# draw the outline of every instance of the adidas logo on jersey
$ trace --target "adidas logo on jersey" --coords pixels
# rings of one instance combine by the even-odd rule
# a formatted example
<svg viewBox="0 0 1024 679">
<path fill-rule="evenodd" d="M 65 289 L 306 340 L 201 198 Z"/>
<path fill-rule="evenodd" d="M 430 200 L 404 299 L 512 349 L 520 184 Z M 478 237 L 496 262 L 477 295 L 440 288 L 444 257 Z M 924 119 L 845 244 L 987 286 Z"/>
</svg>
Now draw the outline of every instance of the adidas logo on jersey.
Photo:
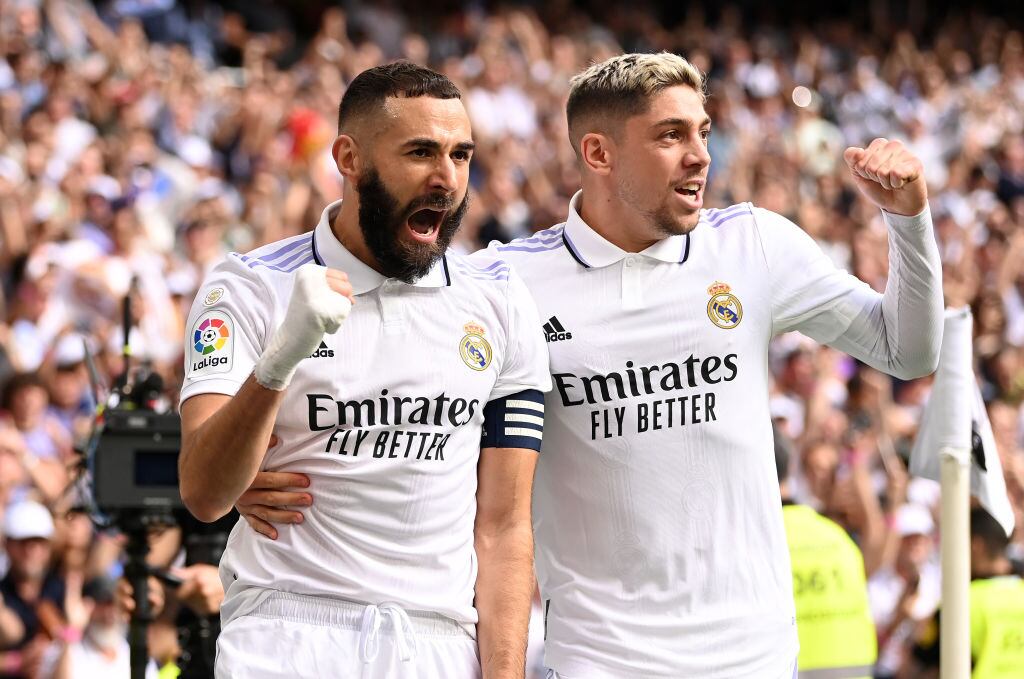
<svg viewBox="0 0 1024 679">
<path fill-rule="evenodd" d="M 543 326 L 546 342 L 552 342 L 563 341 L 572 339 L 572 334 L 565 329 L 554 315 Z"/>
<path fill-rule="evenodd" d="M 321 341 L 319 348 L 312 354 L 307 358 L 333 358 L 335 355 L 333 349 L 328 348 L 325 341 Z"/>
</svg>

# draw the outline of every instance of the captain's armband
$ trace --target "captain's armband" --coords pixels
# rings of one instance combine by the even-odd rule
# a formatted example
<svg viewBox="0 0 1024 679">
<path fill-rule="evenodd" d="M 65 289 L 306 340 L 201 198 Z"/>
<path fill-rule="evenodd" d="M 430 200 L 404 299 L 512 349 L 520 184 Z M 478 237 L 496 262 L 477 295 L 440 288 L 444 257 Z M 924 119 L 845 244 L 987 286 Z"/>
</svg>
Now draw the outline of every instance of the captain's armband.
<svg viewBox="0 0 1024 679">
<path fill-rule="evenodd" d="M 542 392 L 531 389 L 490 401 L 484 408 L 484 420 L 481 444 L 481 448 L 522 448 L 540 451 L 541 447 L 544 421 L 544 396 Z"/>
</svg>

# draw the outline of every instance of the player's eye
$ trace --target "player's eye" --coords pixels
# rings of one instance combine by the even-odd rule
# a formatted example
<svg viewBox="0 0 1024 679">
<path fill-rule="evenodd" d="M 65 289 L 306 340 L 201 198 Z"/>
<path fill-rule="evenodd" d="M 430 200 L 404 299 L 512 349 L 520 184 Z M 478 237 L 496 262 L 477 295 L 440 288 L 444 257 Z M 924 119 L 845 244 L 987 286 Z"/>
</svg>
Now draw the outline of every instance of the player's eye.
<svg viewBox="0 0 1024 679">
<path fill-rule="evenodd" d="M 429 158 L 431 154 L 429 150 L 424 148 L 415 148 L 409 154 L 417 158 Z"/>
<path fill-rule="evenodd" d="M 662 139 L 671 140 L 676 140 L 680 139 L 680 135 L 678 130 L 669 130 L 662 134 Z"/>
<path fill-rule="evenodd" d="M 700 131 L 700 137 L 705 143 L 710 139 L 711 131 L 709 127 L 708 129 L 704 129 Z"/>
<path fill-rule="evenodd" d="M 471 154 L 467 151 L 456 151 L 451 155 L 454 160 L 462 162 L 470 160 Z"/>
</svg>

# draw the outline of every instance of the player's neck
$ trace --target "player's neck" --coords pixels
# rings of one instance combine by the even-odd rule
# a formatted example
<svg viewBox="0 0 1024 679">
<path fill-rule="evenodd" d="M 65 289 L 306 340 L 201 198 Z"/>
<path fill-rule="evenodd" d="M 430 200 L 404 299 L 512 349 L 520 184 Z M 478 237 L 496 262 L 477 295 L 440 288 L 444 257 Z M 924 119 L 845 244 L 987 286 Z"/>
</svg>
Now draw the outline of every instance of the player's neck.
<svg viewBox="0 0 1024 679">
<path fill-rule="evenodd" d="M 578 205 L 580 217 L 590 228 L 606 240 L 626 252 L 637 253 L 647 249 L 661 240 L 646 233 L 641 217 L 612 195 L 603 191 L 588 191 L 585 187 Z"/>
<path fill-rule="evenodd" d="M 367 266 L 380 273 L 380 266 L 368 247 L 359 224 L 359 210 L 358 199 L 346 195 L 339 210 L 332 220 L 331 228 L 334 235 L 345 249 Z"/>
</svg>

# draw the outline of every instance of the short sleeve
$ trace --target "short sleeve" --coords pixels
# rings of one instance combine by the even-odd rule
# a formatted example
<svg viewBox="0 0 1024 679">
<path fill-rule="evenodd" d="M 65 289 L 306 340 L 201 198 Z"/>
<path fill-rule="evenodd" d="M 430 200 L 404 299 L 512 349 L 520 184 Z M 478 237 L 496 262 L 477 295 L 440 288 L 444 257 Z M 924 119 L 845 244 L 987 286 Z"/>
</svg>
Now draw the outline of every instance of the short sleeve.
<svg viewBox="0 0 1024 679">
<path fill-rule="evenodd" d="M 274 298 L 267 284 L 233 252 L 212 270 L 204 281 L 193 303 L 186 326 L 184 378 L 180 399 L 180 403 L 197 394 L 210 393 L 234 395 L 249 376 L 268 339 L 269 329 L 273 327 Z"/>
<path fill-rule="evenodd" d="M 881 295 L 865 283 L 844 270 L 838 269 L 809 235 L 788 219 L 771 211 L 754 207 L 752 211 L 764 252 L 769 276 L 770 286 L 773 336 L 795 330 L 823 343 L 828 343 L 840 336 L 860 313 Z"/>
<path fill-rule="evenodd" d="M 508 314 L 507 323 L 508 338 L 505 358 L 489 399 L 493 400 L 527 390 L 550 391 L 551 385 L 547 348 L 536 306 L 524 282 L 513 269 L 509 274 L 507 293 Z"/>
</svg>

